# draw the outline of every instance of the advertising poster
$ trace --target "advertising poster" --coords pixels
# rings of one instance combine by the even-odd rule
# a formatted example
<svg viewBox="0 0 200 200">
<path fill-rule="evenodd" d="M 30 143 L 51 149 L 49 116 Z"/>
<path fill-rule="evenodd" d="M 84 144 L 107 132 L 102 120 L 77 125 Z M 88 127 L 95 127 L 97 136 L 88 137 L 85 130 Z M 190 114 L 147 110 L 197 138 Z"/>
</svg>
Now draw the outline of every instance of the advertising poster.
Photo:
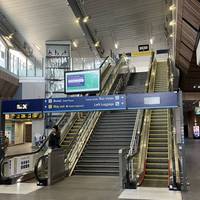
<svg viewBox="0 0 200 200">
<path fill-rule="evenodd" d="M 194 138 L 200 138 L 200 133 L 199 126 L 193 126 L 193 134 Z"/>
</svg>

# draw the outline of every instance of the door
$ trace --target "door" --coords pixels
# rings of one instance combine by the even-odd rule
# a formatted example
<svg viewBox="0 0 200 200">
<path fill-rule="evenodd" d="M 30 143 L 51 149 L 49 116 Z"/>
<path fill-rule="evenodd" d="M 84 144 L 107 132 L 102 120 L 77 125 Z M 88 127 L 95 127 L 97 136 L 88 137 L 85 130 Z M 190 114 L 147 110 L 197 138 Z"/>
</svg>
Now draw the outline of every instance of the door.
<svg viewBox="0 0 200 200">
<path fill-rule="evenodd" d="M 32 141 L 32 124 L 26 124 L 25 127 L 25 143 L 31 143 Z"/>
</svg>

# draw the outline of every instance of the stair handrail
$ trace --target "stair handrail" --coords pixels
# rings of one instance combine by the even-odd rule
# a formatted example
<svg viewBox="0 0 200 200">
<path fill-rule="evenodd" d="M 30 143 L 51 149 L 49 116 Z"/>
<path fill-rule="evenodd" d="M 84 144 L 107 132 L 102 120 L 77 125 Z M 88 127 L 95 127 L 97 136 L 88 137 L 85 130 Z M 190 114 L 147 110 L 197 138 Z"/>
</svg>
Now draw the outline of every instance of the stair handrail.
<svg viewBox="0 0 200 200">
<path fill-rule="evenodd" d="M 171 154 L 169 159 L 170 165 L 169 163 L 170 170 L 170 174 L 171 176 L 169 180 L 173 188 L 177 188 L 180 189 L 181 182 L 180 177 L 180 172 L 179 165 L 180 157 L 177 144 L 176 129 L 175 131 L 174 117 L 175 117 L 174 113 L 172 109 L 170 109 L 169 112 L 169 118 L 170 130 L 169 130 L 171 133 L 169 139 L 171 147 L 171 151 L 168 153 Z M 173 74 L 172 63 L 169 57 L 167 63 L 168 61 L 169 73 L 169 83 L 168 83 L 170 92 L 171 91 L 173 91 Z M 169 149 L 170 151 L 170 148 Z"/>
<path fill-rule="evenodd" d="M 47 136 L 47 137 L 45 140 L 38 149 L 32 152 L 15 154 L 7 156 L 6 156 L 0 160 L 0 180 L 3 176 L 4 178 L 8 178 L 10 177 L 5 177 L 3 173 L 5 164 L 6 162 L 7 161 L 16 157 L 29 156 L 33 155 L 34 157 L 35 162 L 40 156 L 45 154 L 47 150 L 48 146 L 49 136 Z M 77 113 L 72 113 L 66 124 L 62 127 L 61 132 L 61 140 L 62 140 L 64 136 L 63 135 L 65 131 L 69 129 L 69 127 L 73 124 L 77 117 Z M 101 73 L 103 75 L 107 68 L 108 67 L 110 67 L 114 62 L 114 60 L 110 57 L 108 56 L 103 62 L 100 67 Z M 56 125 L 60 126 L 59 125 L 62 121 L 65 118 L 66 114 L 63 114 L 59 120 L 57 121 Z M 24 173 L 22 173 L 22 175 L 28 173 L 26 172 Z M 18 174 L 15 176 L 17 177 L 20 175 Z M 50 135 L 52 132 L 52 131 L 48 134 Z M 105 84 L 104 82 L 103 87 Z"/>
<path fill-rule="evenodd" d="M 105 75 L 106 70 L 110 71 L 114 65 L 114 63 L 115 63 L 111 57 L 107 56 L 99 68 L 101 72 L 102 79 L 101 84 L 101 88 L 103 88 L 108 78 L 109 74 L 110 73 L 106 73 Z M 66 135 L 70 135 L 69 134 L 70 129 L 78 118 L 78 114 L 77 112 L 75 113 L 71 113 L 71 115 L 67 122 L 64 126 L 62 130 L 61 131 L 61 142 L 63 142 L 66 137 Z"/>
<path fill-rule="evenodd" d="M 141 170 L 139 166 L 143 165 L 140 163 L 144 163 L 145 162 L 140 159 L 145 156 L 139 156 L 139 154 L 145 154 L 143 146 L 145 146 L 146 141 L 145 136 L 147 139 L 147 133 L 149 129 L 150 121 L 150 111 L 148 110 L 138 110 L 135 123 L 131 142 L 129 152 L 127 156 L 128 169 L 130 174 L 129 174 L 132 181 L 134 180 L 134 181 L 138 182 L 139 185 L 142 180 L 144 175 L 144 173 L 143 175 L 144 170 Z M 145 92 L 148 92 L 152 90 L 152 80 L 151 75 L 153 71 L 155 74 L 155 60 L 153 60 L 153 61 L 150 68 L 148 72 L 147 79 L 145 83 Z"/>
<path fill-rule="evenodd" d="M 125 79 L 121 76 L 119 80 L 116 81 L 118 81 L 116 86 L 115 87 L 115 88 L 112 93 L 112 94 L 116 94 L 122 89 L 120 88 L 124 88 L 127 83 L 127 79 L 125 77 Z M 77 138 L 78 135 L 76 135 L 70 143 L 67 148 L 66 153 L 68 154 L 74 143 L 76 142 Z M 130 69 L 126 75 L 126 77 L 129 77 L 130 76 L 129 72 L 130 74 Z M 89 113 L 88 112 L 88 117 L 86 119 L 89 117 Z M 111 88 L 109 90 L 113 89 L 112 88 L 112 85 Z M 110 91 L 109 92 L 110 94 Z"/>
<path fill-rule="evenodd" d="M 68 153 L 66 159 L 67 168 L 69 173 L 69 175 L 71 175 L 81 155 L 83 150 L 89 139 L 96 125 L 101 114 L 102 113 L 98 111 L 96 112 L 90 112 L 88 117 L 87 117 L 86 121 L 83 125 L 79 131 L 77 139 L 73 146 Z M 114 67 L 108 81 L 106 85 L 104 85 L 104 89 L 101 94 L 106 95 L 108 94 L 114 83 L 120 69 L 121 65 L 124 61 L 124 57 L 123 56 L 115 67 L 114 65 Z"/>
<path fill-rule="evenodd" d="M 143 182 L 145 173 L 146 165 L 147 153 L 147 149 L 149 134 L 150 123 L 151 117 L 151 111 L 149 110 L 145 110 L 144 113 L 144 119 L 141 134 L 140 139 L 139 150 L 137 154 L 137 158 L 134 159 L 137 160 L 137 163 L 133 164 L 137 167 L 135 168 L 133 173 L 135 173 L 137 184 L 138 185 L 139 185 Z M 157 63 L 155 59 L 152 64 L 151 70 L 148 79 L 149 77 L 149 83 L 150 84 L 146 85 L 147 89 L 147 92 L 153 92 L 154 90 L 155 80 L 157 65 Z"/>
</svg>

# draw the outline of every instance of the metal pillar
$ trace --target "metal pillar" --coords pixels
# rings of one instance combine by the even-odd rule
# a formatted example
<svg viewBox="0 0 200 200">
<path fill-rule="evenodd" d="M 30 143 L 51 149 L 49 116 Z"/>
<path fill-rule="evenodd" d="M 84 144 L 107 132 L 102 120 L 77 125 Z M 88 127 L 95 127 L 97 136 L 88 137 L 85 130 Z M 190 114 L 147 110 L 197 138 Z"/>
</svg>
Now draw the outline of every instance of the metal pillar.
<svg viewBox="0 0 200 200">
<path fill-rule="evenodd" d="M 176 121 L 177 139 L 177 143 L 179 151 L 180 156 L 181 172 L 181 189 L 182 191 L 186 191 L 187 189 L 187 182 L 186 169 L 185 152 L 184 132 L 184 125 L 183 110 L 182 95 L 182 91 L 179 91 L 178 100 L 179 106 L 176 110 L 175 113 Z"/>
</svg>

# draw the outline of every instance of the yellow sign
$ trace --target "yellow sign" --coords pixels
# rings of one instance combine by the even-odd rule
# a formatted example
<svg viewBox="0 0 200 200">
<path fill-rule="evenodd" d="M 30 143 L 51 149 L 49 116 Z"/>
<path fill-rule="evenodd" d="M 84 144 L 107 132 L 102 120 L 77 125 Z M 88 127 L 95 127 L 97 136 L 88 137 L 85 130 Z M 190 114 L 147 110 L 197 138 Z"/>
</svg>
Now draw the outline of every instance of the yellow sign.
<svg viewBox="0 0 200 200">
<path fill-rule="evenodd" d="M 43 118 L 43 114 L 41 113 L 30 113 L 26 114 L 12 114 L 8 117 L 5 119 L 42 119 Z"/>
<path fill-rule="evenodd" d="M 134 57 L 147 56 L 151 56 L 152 55 L 152 51 L 144 51 L 140 52 L 132 52 L 131 56 Z"/>
</svg>

